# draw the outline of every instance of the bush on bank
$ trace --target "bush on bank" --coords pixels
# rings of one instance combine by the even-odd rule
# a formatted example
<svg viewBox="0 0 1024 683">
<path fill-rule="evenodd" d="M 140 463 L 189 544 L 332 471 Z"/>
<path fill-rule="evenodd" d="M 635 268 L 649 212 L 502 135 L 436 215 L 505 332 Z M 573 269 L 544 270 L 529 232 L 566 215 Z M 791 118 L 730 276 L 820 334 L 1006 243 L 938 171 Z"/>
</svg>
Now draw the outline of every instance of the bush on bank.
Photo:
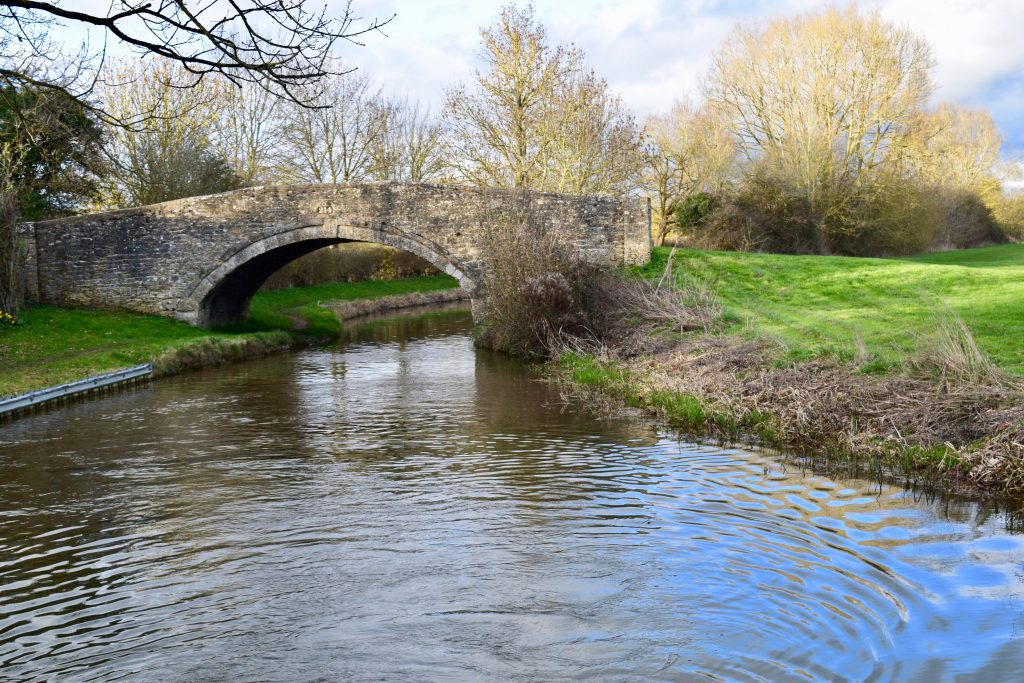
<svg viewBox="0 0 1024 683">
<path fill-rule="evenodd" d="M 571 338 L 590 337 L 601 324 L 597 318 L 601 312 L 595 301 L 596 283 L 605 273 L 582 261 L 564 240 L 528 219 L 510 219 L 492 231 L 486 246 L 488 269 L 484 282 L 486 327 L 478 339 L 478 343 L 512 355 L 530 358 L 549 357 L 554 350 Z"/>
<path fill-rule="evenodd" d="M 664 325 L 680 332 L 699 329 L 708 330 L 718 316 L 717 304 L 700 288 L 678 286 L 674 281 L 650 282 L 643 278 L 610 267 L 588 263 L 581 258 L 575 246 L 566 242 L 562 236 L 549 233 L 528 218 L 504 223 L 492 233 L 487 245 L 487 272 L 484 279 L 485 325 L 478 338 L 479 345 L 526 358 L 554 358 L 567 349 L 595 349 L 614 344 L 624 348 L 642 341 L 653 327 Z"/>
<path fill-rule="evenodd" d="M 870 256 L 893 256 L 1005 243 L 1007 236 L 989 205 L 976 192 L 955 190 L 904 180 L 876 179 L 856 189 L 847 188 L 836 192 L 846 198 L 841 201 L 813 200 L 784 177 L 763 166 L 754 166 L 743 178 L 714 196 L 703 192 L 678 204 L 675 219 L 686 244 L 703 249 L 794 254 Z M 821 189 L 827 195 L 834 188 Z M 1012 222 L 1007 214 L 1006 226 Z"/>
</svg>

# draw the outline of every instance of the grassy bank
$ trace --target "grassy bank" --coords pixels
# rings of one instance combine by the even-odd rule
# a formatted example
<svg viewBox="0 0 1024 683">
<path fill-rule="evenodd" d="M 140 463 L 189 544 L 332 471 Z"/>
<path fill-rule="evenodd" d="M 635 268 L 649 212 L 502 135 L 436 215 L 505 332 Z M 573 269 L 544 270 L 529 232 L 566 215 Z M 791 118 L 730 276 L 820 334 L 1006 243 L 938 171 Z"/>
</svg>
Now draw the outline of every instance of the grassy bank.
<svg viewBox="0 0 1024 683">
<path fill-rule="evenodd" d="M 815 463 L 861 475 L 891 475 L 928 483 L 939 489 L 1024 494 L 1024 413 L 1020 377 L 1024 372 L 1024 245 L 1009 245 L 896 260 L 860 259 L 682 251 L 674 254 L 672 270 L 666 275 L 667 250 L 656 250 L 654 261 L 639 272 L 654 281 L 665 280 L 683 290 L 702 289 L 722 306 L 719 322 L 711 332 L 675 332 L 665 326 L 652 327 L 643 339 L 593 355 L 564 354 L 559 369 L 569 384 L 599 400 L 609 396 L 649 411 L 684 433 L 755 442 L 812 457 Z M 957 325 L 957 315 L 968 323 L 966 329 Z"/>
<path fill-rule="evenodd" d="M 155 362 L 159 374 L 171 374 L 182 369 L 201 366 L 238 358 L 256 356 L 289 347 L 299 337 L 315 338 L 334 337 L 340 329 L 340 323 L 330 310 L 317 305 L 318 301 L 367 299 L 414 292 L 431 291 L 458 286 L 453 279 L 441 275 L 401 280 L 330 284 L 260 293 L 253 298 L 250 322 L 213 332 L 163 318 L 120 312 L 64 309 L 45 306 L 29 307 L 23 310 L 16 326 L 0 325 L 0 397 L 41 388 L 140 363 Z"/>
<path fill-rule="evenodd" d="M 792 361 L 828 358 L 853 363 L 864 372 L 895 372 L 917 347 L 921 336 L 933 331 L 936 318 L 948 307 L 967 323 L 980 349 L 998 366 L 1023 377 L 1024 373 L 1024 243 L 932 254 L 900 260 L 695 251 L 680 250 L 674 255 L 672 277 L 683 287 L 695 284 L 709 288 L 724 306 L 724 333 L 774 341 Z M 670 250 L 660 247 L 642 273 L 649 278 L 661 278 Z"/>
<path fill-rule="evenodd" d="M 461 289 L 446 289 L 442 290 L 412 292 L 407 294 L 391 295 L 381 298 L 344 301 L 334 301 L 325 305 L 329 307 L 337 318 L 342 321 L 369 315 L 381 314 L 390 311 L 412 307 L 435 306 L 470 300 L 469 293 Z"/>
</svg>

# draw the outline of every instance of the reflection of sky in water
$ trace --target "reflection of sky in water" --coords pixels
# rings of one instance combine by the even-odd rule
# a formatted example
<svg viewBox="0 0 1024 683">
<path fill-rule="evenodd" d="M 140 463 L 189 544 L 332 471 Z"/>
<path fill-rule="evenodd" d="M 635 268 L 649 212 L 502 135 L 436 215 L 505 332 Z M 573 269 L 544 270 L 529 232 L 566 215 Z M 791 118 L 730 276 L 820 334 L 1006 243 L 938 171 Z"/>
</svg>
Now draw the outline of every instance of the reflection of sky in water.
<svg viewBox="0 0 1024 683">
<path fill-rule="evenodd" d="M 701 674 L 732 680 L 951 680 L 956 676 L 1010 681 L 1024 666 L 1024 537 L 1007 534 L 1004 515 L 967 501 L 919 500 L 894 488 L 854 481 L 833 481 L 740 449 L 680 444 L 637 422 L 592 418 L 507 359 L 472 350 L 465 320 L 449 316 L 420 322 L 379 322 L 339 349 L 323 349 L 202 373 L 5 425 L 0 463 L 0 678 L 222 679 L 553 680 L 689 680 Z"/>
</svg>

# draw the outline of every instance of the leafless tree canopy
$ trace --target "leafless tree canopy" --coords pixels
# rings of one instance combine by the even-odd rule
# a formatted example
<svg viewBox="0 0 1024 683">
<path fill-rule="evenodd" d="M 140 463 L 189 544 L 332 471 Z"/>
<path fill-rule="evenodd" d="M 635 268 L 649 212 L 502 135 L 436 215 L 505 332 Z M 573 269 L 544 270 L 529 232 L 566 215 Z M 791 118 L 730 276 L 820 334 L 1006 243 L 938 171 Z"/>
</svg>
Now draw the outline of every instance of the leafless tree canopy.
<svg viewBox="0 0 1024 683">
<path fill-rule="evenodd" d="M 604 80 L 587 67 L 584 52 L 572 45 L 550 45 L 545 27 L 537 20 L 532 4 L 520 9 L 511 3 L 504 8 L 494 26 L 481 30 L 481 56 L 484 66 L 469 83 L 457 85 L 447 92 L 445 116 L 450 132 L 456 177 L 471 184 L 585 194 L 622 194 L 633 188 L 642 163 L 640 133 L 632 116 Z"/>
<path fill-rule="evenodd" d="M 361 182 L 372 178 L 374 146 L 384 133 L 390 108 L 377 85 L 367 75 L 349 74 L 324 80 L 322 93 L 310 100 L 317 108 L 294 106 L 287 112 L 282 131 L 287 150 L 286 154 L 294 178 L 302 182 L 327 183 Z"/>
<path fill-rule="evenodd" d="M 0 0 L 0 81 L 9 85 L 57 88 L 79 99 L 86 99 L 96 84 L 106 49 L 83 45 L 75 55 L 53 39 L 53 29 L 60 25 L 94 27 L 142 55 L 156 55 L 180 64 L 190 80 L 175 85 L 188 88 L 210 74 L 218 74 L 235 84 L 253 83 L 298 104 L 311 105 L 310 87 L 334 72 L 338 62 L 331 57 L 338 42 L 358 43 L 360 37 L 387 24 L 390 19 L 363 21 L 347 4 L 342 12 L 330 12 L 324 7 L 310 12 L 306 0 L 112 0 L 106 11 L 84 11 L 62 7 L 59 0 Z"/>
</svg>

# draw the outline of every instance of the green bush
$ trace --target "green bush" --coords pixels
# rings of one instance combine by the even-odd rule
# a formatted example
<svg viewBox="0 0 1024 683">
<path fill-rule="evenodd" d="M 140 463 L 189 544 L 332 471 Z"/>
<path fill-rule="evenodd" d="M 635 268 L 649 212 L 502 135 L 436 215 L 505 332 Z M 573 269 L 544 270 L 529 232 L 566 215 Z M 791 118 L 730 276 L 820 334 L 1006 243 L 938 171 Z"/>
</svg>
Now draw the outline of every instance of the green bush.
<svg viewBox="0 0 1024 683">
<path fill-rule="evenodd" d="M 731 191 L 724 195 L 707 221 L 700 245 L 711 249 L 741 251 L 759 251 L 804 254 L 822 253 L 825 249 L 819 229 L 820 219 L 810 202 L 784 180 L 760 168 L 756 168 Z"/>
<path fill-rule="evenodd" d="M 930 248 L 961 248 L 999 242 L 1005 239 L 991 212 L 976 195 L 968 193 L 952 195 L 941 189 L 883 175 L 860 181 L 856 186 L 840 181 L 823 181 L 812 196 L 765 163 L 752 166 L 749 173 L 719 198 L 713 199 L 698 195 L 680 205 L 676 219 L 689 222 L 695 246 L 720 250 L 769 252 L 774 253 L 863 256 L 892 256 L 919 253 Z"/>
<path fill-rule="evenodd" d="M 944 250 L 970 248 L 1007 242 L 1007 237 L 996 218 L 993 211 L 982 198 L 972 192 L 947 192 L 945 216 L 929 247 L 933 250 Z"/>
<path fill-rule="evenodd" d="M 1024 240 L 1024 194 L 1016 194 L 1008 197 L 1003 197 L 995 203 L 994 216 L 1002 232 L 1010 239 L 1018 242 Z"/>
<path fill-rule="evenodd" d="M 686 196 L 675 208 L 675 221 L 680 231 L 695 237 L 703 234 L 716 207 L 716 198 L 711 194 L 704 191 Z"/>
<path fill-rule="evenodd" d="M 870 182 L 866 182 L 849 195 L 849 199 L 822 220 L 823 243 L 825 248 L 821 253 L 851 256 L 896 256 L 923 252 L 932 242 L 943 221 L 943 207 L 936 199 L 934 188 L 919 185 L 905 181 L 877 178 Z"/>
</svg>

